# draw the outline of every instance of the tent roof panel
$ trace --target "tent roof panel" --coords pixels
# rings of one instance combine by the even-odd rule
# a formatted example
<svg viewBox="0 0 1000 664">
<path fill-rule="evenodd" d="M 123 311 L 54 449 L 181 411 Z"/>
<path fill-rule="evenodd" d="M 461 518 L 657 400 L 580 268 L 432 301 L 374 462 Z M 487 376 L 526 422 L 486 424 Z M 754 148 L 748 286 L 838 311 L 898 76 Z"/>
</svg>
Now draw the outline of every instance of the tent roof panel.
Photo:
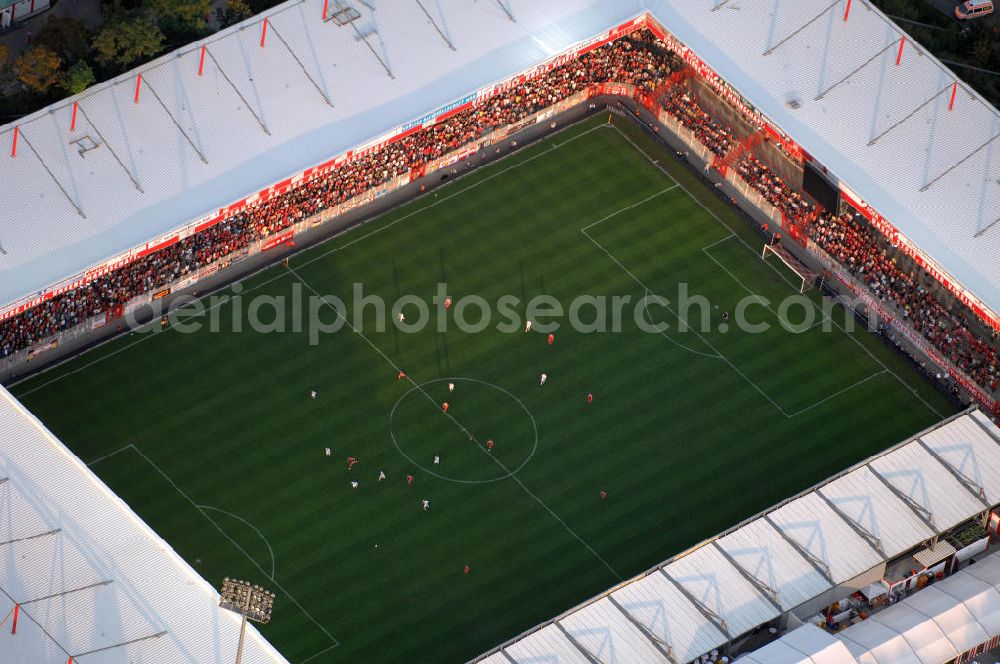
<svg viewBox="0 0 1000 664">
<path fill-rule="evenodd" d="M 921 540 L 929 539 L 935 535 L 912 509 L 892 492 L 866 465 L 839 478 L 820 488 L 819 492 L 862 529 L 877 539 L 883 548 L 883 555 L 888 558 L 908 550 Z"/>
<path fill-rule="evenodd" d="M 561 664 L 591 664 L 583 653 L 577 649 L 555 624 L 551 624 L 508 646 L 503 650 L 519 664 L 540 664 L 544 663 Z"/>
<path fill-rule="evenodd" d="M 935 530 L 942 532 L 967 520 L 969 514 L 973 514 L 982 509 L 982 503 L 918 442 L 914 441 L 892 452 L 874 459 L 870 465 L 880 476 L 917 505 L 930 513 Z"/>
<path fill-rule="evenodd" d="M 570 635 L 598 661 L 648 663 L 665 663 L 670 662 L 647 636 L 640 631 L 630 620 L 628 616 L 617 609 L 609 599 L 605 598 L 594 603 L 587 605 L 563 618 L 560 622 Z"/>
<path fill-rule="evenodd" d="M 991 423 L 982 423 L 981 414 L 974 413 L 967 417 L 958 418 L 943 426 L 921 436 L 920 440 L 948 464 L 959 474 L 984 491 L 988 502 L 992 505 L 1000 502 L 1000 443 L 988 431 L 997 436 L 998 429 Z"/>
<path fill-rule="evenodd" d="M 777 593 L 778 600 L 783 609 L 789 610 L 822 593 L 830 587 L 830 583 L 772 527 L 766 519 L 757 519 L 717 540 L 719 545 L 746 573 Z"/>
<path fill-rule="evenodd" d="M 768 516 L 782 532 L 810 554 L 827 565 L 834 582 L 841 583 L 871 569 L 885 560 L 859 535 L 819 496 L 809 493 L 771 512 Z"/>
<path fill-rule="evenodd" d="M 780 615 L 774 605 L 763 595 L 713 546 L 707 544 L 667 565 L 664 570 L 670 578 L 679 584 L 698 602 L 725 621 L 725 626 L 734 638 Z"/>
<path fill-rule="evenodd" d="M 670 647 L 678 661 L 687 662 L 726 643 L 727 637 L 692 604 L 668 579 L 658 572 L 654 572 L 615 591 L 612 595 L 633 618 Z"/>
</svg>

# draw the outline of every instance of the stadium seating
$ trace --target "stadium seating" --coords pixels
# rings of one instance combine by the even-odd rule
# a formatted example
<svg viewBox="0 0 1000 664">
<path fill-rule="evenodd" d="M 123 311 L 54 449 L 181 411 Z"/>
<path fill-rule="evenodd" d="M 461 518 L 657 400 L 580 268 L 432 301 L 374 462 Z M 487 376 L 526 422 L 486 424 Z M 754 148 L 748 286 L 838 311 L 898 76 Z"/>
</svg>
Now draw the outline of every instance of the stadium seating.
<svg viewBox="0 0 1000 664">
<path fill-rule="evenodd" d="M 704 111 L 686 85 L 663 86 L 684 63 L 650 32 L 642 29 L 588 53 L 537 78 L 523 82 L 482 103 L 277 196 L 240 211 L 208 229 L 0 323 L 0 359 L 143 294 L 158 289 L 312 215 L 350 199 L 467 144 L 495 128 L 514 124 L 594 84 L 609 82 L 632 84 L 649 95 L 665 90 L 658 102 L 717 157 L 729 155 L 739 142 L 735 132 Z M 931 287 L 932 278 L 917 269 L 903 270 L 878 232 L 861 219 L 824 212 L 817 217 L 816 207 L 750 152 L 739 157 L 737 173 L 789 219 L 803 223 L 811 238 L 881 298 L 897 305 L 914 328 L 984 388 L 996 393 L 1000 368 L 995 336 L 987 341 L 973 332 L 974 316 L 963 305 Z"/>
</svg>

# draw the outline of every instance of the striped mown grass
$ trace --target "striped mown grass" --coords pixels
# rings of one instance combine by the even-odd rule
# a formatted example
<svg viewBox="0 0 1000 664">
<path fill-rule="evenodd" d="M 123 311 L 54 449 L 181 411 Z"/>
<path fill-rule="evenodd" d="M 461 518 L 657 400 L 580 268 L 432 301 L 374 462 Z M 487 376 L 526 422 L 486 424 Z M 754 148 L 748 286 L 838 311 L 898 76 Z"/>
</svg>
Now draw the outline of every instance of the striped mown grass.
<svg viewBox="0 0 1000 664">
<path fill-rule="evenodd" d="M 273 622 L 262 631 L 293 662 L 461 662 L 933 423 L 956 408 L 862 328 L 848 334 L 837 325 L 793 335 L 776 324 L 779 302 L 796 292 L 780 267 L 760 262 L 758 238 L 690 172 L 660 153 L 630 126 L 610 127 L 593 121 L 574 127 L 366 225 L 243 282 L 240 308 L 230 301 L 214 311 L 225 330 L 255 296 L 336 295 L 349 302 L 354 284 L 391 302 L 408 293 L 429 301 L 441 281 L 456 300 L 475 294 L 494 304 L 506 294 L 525 302 L 544 293 L 566 304 L 578 296 L 667 296 L 672 305 L 650 307 L 647 320 L 671 324 L 660 334 L 643 332 L 627 307 L 620 333 L 586 333 L 562 326 L 550 347 L 544 334 L 500 331 L 462 332 L 450 310 L 448 331 L 375 331 L 375 307 L 366 308 L 361 335 L 345 328 L 310 346 L 307 332 L 182 333 L 173 329 L 128 335 L 16 387 L 13 392 L 102 478 L 215 586 L 225 575 L 246 577 L 278 592 Z M 680 284 L 709 301 L 709 330 L 680 331 L 676 315 Z M 772 323 L 770 332 L 749 335 L 721 317 L 751 292 L 773 303 L 748 309 L 751 322 Z M 821 299 L 814 293 L 789 316 L 796 322 Z M 413 380 L 397 381 L 397 366 Z M 346 457 L 360 459 L 349 472 Z"/>
</svg>

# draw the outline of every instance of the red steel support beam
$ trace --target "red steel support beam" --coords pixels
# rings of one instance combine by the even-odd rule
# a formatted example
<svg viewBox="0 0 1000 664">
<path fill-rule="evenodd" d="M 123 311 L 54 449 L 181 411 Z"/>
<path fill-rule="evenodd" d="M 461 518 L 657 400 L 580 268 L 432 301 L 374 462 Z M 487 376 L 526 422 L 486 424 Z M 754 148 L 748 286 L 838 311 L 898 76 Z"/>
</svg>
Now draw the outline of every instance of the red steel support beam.
<svg viewBox="0 0 1000 664">
<path fill-rule="evenodd" d="M 329 0 L 324 0 L 323 12 L 322 17 L 323 20 L 326 21 L 328 14 L 328 12 Z"/>
<path fill-rule="evenodd" d="M 75 131 L 76 122 L 77 118 L 78 106 L 78 102 L 74 100 L 72 111 L 70 129 L 71 132 Z"/>
<path fill-rule="evenodd" d="M 951 96 L 948 109 L 949 111 L 953 110 L 957 92 L 957 81 L 953 85 Z"/>
<path fill-rule="evenodd" d="M 843 21 L 844 19 L 845 23 L 848 19 L 851 7 L 851 0 L 847 0 L 847 1 L 845 12 Z"/>
<path fill-rule="evenodd" d="M 138 105 L 140 98 L 140 94 L 142 79 L 141 73 L 137 75 L 134 99 L 134 103 Z"/>
<path fill-rule="evenodd" d="M 207 47 L 203 45 L 201 48 L 200 59 L 198 73 L 199 77 L 203 75 L 203 73 Z"/>
<path fill-rule="evenodd" d="M 900 40 L 899 50 L 898 51 L 896 61 L 896 66 L 900 66 L 906 39 L 904 35 Z"/>
<path fill-rule="evenodd" d="M 11 634 L 16 634 L 18 620 L 19 614 L 19 604 L 15 604 L 14 611 Z"/>
<path fill-rule="evenodd" d="M 268 19 L 265 17 L 262 24 L 261 40 L 260 43 L 261 48 L 265 48 L 265 42 L 267 33 L 268 23 Z"/>
<path fill-rule="evenodd" d="M 11 156 L 16 157 L 18 138 L 19 131 L 19 127 L 15 126 L 14 128 L 12 146 Z M 14 625 L 16 630 L 16 623 L 17 619 L 18 609 L 17 605 L 15 605 Z"/>
</svg>

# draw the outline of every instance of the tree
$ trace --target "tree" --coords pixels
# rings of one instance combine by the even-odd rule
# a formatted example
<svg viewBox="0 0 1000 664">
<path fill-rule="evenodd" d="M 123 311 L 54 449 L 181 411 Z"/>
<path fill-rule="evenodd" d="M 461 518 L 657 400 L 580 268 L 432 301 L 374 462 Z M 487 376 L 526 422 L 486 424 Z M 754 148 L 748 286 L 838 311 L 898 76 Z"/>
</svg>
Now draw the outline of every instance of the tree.
<svg viewBox="0 0 1000 664">
<path fill-rule="evenodd" d="M 90 34 L 82 21 L 69 17 L 50 15 L 35 39 L 36 43 L 50 48 L 65 62 L 75 62 L 85 58 L 89 50 L 89 44 Z"/>
<path fill-rule="evenodd" d="M 60 69 L 61 60 L 57 54 L 45 45 L 35 45 L 14 62 L 13 71 L 16 78 L 34 92 L 45 93 L 62 84 L 63 75 Z"/>
<path fill-rule="evenodd" d="M 123 17 L 120 19 L 107 23 L 95 37 L 92 44 L 96 52 L 97 61 L 103 63 L 115 63 L 128 67 L 140 60 L 154 56 L 161 51 L 165 37 L 158 26 L 148 19 L 136 17 Z"/>
<path fill-rule="evenodd" d="M 240 22 L 253 15 L 251 7 L 243 0 L 229 0 L 225 9 L 219 8 L 216 9 L 216 16 L 221 28 L 224 28 Z"/>
<path fill-rule="evenodd" d="M 9 57 L 10 52 L 9 47 L 3 44 L 0 44 L 0 71 L 2 71 L 7 64 Z"/>
<path fill-rule="evenodd" d="M 204 30 L 206 26 L 206 19 L 211 13 L 211 0 L 149 0 L 149 6 L 152 12 L 156 16 L 158 23 L 163 30 L 170 32 L 195 32 Z"/>
<path fill-rule="evenodd" d="M 65 85 L 68 91 L 72 94 L 78 94 L 84 90 L 96 81 L 95 75 L 89 64 L 81 60 L 75 63 L 66 71 L 65 78 Z"/>
</svg>

